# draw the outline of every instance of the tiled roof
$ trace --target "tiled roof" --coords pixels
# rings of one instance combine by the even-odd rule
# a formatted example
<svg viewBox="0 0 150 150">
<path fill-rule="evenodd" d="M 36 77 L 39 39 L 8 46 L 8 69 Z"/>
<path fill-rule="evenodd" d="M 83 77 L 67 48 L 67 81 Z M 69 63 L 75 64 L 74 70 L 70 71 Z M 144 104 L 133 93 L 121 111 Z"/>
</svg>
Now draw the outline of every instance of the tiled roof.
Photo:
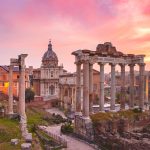
<svg viewBox="0 0 150 150">
<path fill-rule="evenodd" d="M 1 66 L 0 67 L 2 68 L 8 72 L 9 72 L 9 66 L 3 65 Z M 17 66 L 13 67 L 13 72 L 19 72 L 19 68 L 20 67 Z"/>
</svg>

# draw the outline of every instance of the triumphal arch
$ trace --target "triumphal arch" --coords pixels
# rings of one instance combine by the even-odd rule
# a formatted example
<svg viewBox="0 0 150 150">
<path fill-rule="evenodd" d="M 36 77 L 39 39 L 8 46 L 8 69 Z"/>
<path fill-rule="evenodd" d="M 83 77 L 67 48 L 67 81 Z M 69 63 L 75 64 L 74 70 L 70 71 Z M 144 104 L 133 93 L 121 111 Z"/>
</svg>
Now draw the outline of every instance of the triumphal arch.
<svg viewBox="0 0 150 150">
<path fill-rule="evenodd" d="M 97 62 L 100 67 L 100 92 L 99 107 L 99 111 L 104 111 L 104 66 L 108 63 L 111 67 L 111 94 L 110 109 L 111 111 L 115 111 L 115 98 L 116 94 L 115 81 L 115 73 L 116 65 L 120 65 L 121 69 L 121 109 L 125 109 L 125 70 L 126 66 L 129 66 L 130 70 L 130 95 L 129 108 L 134 108 L 134 67 L 135 65 L 139 65 L 140 86 L 139 95 L 139 106 L 143 111 L 145 108 L 145 104 L 149 103 L 144 101 L 144 75 L 145 67 L 144 58 L 145 56 L 143 55 L 125 54 L 121 52 L 116 50 L 116 46 L 115 48 L 110 42 L 106 42 L 103 44 L 98 44 L 95 51 L 85 49 L 83 50 L 78 50 L 73 52 L 72 54 L 75 55 L 76 72 L 77 76 L 76 87 L 76 108 L 75 123 L 75 127 L 76 133 L 80 134 L 87 138 L 89 137 L 90 133 L 90 120 L 89 116 L 90 112 L 89 106 L 90 108 L 90 98 L 92 98 L 93 90 L 93 75 L 92 71 L 93 69 L 93 65 Z M 81 114 L 81 112 L 81 65 L 83 65 L 83 109 Z"/>
</svg>

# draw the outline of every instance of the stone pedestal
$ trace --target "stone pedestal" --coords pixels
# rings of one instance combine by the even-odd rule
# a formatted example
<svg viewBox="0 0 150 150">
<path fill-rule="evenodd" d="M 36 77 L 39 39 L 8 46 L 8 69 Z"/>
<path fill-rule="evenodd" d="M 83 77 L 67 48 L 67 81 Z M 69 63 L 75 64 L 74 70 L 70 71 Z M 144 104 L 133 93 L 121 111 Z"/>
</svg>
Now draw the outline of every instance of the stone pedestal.
<svg viewBox="0 0 150 150">
<path fill-rule="evenodd" d="M 21 145 L 21 150 L 31 150 L 31 143 L 24 143 L 22 144 Z"/>
</svg>

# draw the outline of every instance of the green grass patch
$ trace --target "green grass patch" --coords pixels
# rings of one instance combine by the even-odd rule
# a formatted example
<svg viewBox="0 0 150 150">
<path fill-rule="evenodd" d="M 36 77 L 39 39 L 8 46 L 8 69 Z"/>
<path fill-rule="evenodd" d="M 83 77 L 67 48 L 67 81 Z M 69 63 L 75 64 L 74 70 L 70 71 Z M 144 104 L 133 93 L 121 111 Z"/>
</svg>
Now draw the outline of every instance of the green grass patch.
<svg viewBox="0 0 150 150">
<path fill-rule="evenodd" d="M 131 120 L 136 119 L 137 119 L 141 116 L 147 116 L 149 115 L 145 112 L 130 110 L 125 110 L 127 111 L 112 112 L 108 112 L 104 113 L 106 112 L 101 112 L 94 114 L 90 116 L 92 120 L 94 123 L 98 123 L 100 121 L 110 121 L 119 119 L 124 118 Z"/>
<path fill-rule="evenodd" d="M 0 150 L 20 150 L 21 148 L 20 144 L 16 145 L 11 145 L 11 143 L 9 142 L 2 142 L 4 143 L 0 143 Z"/>
<path fill-rule="evenodd" d="M 20 143 L 17 145 L 11 145 L 11 139 L 18 138 L 16 139 L 21 139 L 21 135 L 19 127 L 19 122 L 16 120 L 5 118 L 0 118 L 0 150 L 20 150 Z"/>
<path fill-rule="evenodd" d="M 32 134 L 35 130 L 35 126 L 40 125 L 48 125 L 48 122 L 43 119 L 43 115 L 44 116 L 48 114 L 44 111 L 39 109 L 33 108 L 27 108 L 26 112 L 27 116 L 27 121 L 29 132 L 32 132 Z"/>
<path fill-rule="evenodd" d="M 18 121 L 6 118 L 0 118 L 0 143 L 3 142 L 10 142 L 11 139 L 16 138 L 20 139 L 21 137 L 21 135 L 19 127 L 19 123 Z"/>
</svg>

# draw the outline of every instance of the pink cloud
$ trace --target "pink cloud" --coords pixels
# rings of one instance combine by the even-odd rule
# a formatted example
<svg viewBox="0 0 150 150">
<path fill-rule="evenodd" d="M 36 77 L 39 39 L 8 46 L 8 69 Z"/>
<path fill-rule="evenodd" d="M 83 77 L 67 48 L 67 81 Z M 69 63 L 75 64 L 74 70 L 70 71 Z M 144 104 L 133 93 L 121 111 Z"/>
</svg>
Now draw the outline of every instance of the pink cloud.
<svg viewBox="0 0 150 150">
<path fill-rule="evenodd" d="M 87 48 L 95 50 L 97 44 L 101 42 L 110 41 L 117 47 L 117 49 L 122 51 L 125 53 L 138 53 L 140 51 L 147 55 L 150 45 L 148 42 L 150 39 L 149 33 L 148 33 L 139 37 L 136 36 L 139 34 L 136 30 L 138 28 L 148 28 L 150 25 L 150 21 L 148 18 L 149 7 L 148 7 L 150 3 L 146 0 L 106 0 L 58 0 L 23 0 L 18 2 L 18 0 L 11 2 L 7 0 L 2 0 L 0 3 L 0 41 L 1 43 L 0 48 L 0 52 L 6 50 L 8 54 L 4 54 L 4 58 L 6 57 L 10 57 L 19 53 L 24 50 L 24 52 L 29 53 L 29 56 L 27 60 L 30 64 L 36 66 L 40 66 L 41 62 L 41 58 L 44 52 L 46 51 L 49 38 L 52 38 L 53 44 L 54 49 L 58 55 L 61 64 L 67 56 L 68 60 L 63 64 L 67 69 L 72 71 L 74 67 L 74 57 L 70 55 L 72 51 L 81 48 Z M 1 61 L 1 65 L 2 62 L 7 63 L 5 60 Z"/>
</svg>

